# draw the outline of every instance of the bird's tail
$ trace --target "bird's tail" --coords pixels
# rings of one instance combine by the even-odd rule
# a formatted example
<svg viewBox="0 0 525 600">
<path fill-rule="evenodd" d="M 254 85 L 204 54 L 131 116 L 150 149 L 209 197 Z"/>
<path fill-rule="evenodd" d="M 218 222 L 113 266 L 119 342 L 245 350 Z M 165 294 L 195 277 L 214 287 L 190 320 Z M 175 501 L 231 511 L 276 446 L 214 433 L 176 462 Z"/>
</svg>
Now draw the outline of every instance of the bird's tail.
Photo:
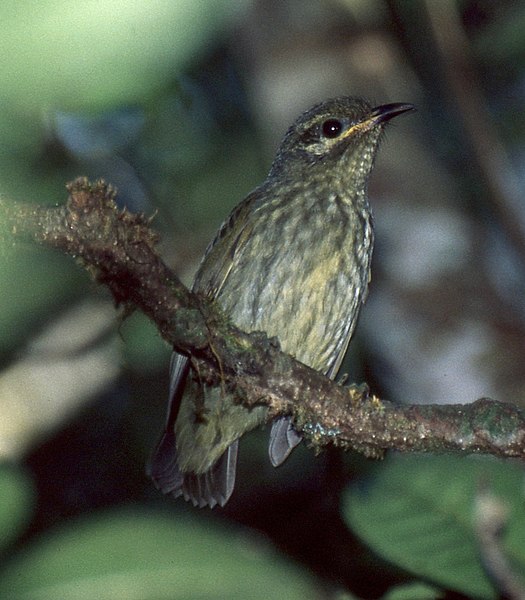
<svg viewBox="0 0 525 600">
<path fill-rule="evenodd" d="M 194 506 L 203 507 L 208 506 L 212 508 L 217 505 L 224 506 L 229 499 L 234 489 L 238 448 L 238 440 L 234 441 L 211 467 L 205 473 L 182 472 L 178 465 L 174 431 L 166 430 L 156 448 L 153 456 L 148 467 L 148 473 L 159 490 L 166 494 L 171 494 L 175 497 L 183 496 L 185 500 L 192 502 Z"/>
</svg>

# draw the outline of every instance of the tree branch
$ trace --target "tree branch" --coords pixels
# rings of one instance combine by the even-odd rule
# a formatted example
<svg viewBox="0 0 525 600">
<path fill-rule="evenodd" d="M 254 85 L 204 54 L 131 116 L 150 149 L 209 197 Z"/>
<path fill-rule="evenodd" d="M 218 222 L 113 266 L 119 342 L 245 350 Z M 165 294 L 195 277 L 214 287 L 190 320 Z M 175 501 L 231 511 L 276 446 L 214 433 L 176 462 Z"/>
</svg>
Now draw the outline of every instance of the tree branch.
<svg viewBox="0 0 525 600">
<path fill-rule="evenodd" d="M 485 399 L 464 405 L 395 405 L 369 394 L 366 386 L 343 387 L 280 351 L 278 341 L 258 332 L 248 334 L 235 328 L 218 307 L 207 299 L 191 293 L 162 261 L 155 248 L 157 237 L 144 216 L 118 209 L 114 201 L 115 192 L 102 181 L 92 184 L 86 179 L 79 179 L 68 185 L 69 197 L 65 206 L 48 208 L 0 201 L 0 216 L 9 224 L 14 235 L 27 237 L 76 257 L 93 275 L 95 279 L 108 287 L 117 303 L 143 312 L 155 323 L 163 338 L 177 350 L 190 356 L 202 379 L 213 385 L 220 385 L 245 405 L 266 404 L 271 415 L 292 414 L 296 425 L 316 448 L 331 444 L 358 451 L 370 457 L 381 457 L 385 450 L 480 453 L 525 458 L 525 414 L 513 405 Z"/>
</svg>

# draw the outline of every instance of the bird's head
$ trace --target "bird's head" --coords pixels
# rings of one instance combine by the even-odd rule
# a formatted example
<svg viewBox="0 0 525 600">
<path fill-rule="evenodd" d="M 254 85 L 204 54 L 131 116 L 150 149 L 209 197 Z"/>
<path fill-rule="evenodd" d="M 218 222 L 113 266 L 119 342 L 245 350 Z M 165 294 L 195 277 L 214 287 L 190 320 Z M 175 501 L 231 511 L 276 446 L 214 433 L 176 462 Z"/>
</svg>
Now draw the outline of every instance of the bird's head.
<svg viewBox="0 0 525 600">
<path fill-rule="evenodd" d="M 380 138 L 385 125 L 393 117 L 414 109 L 413 105 L 402 103 L 386 104 L 373 108 L 363 99 L 355 97 L 341 97 L 325 101 L 316 105 L 301 115 L 288 130 L 280 146 L 270 172 L 270 177 L 283 178 L 295 178 L 313 169 L 322 172 L 335 168 L 341 176 L 350 175 L 356 182 L 361 181 L 365 183 L 372 168 Z"/>
</svg>

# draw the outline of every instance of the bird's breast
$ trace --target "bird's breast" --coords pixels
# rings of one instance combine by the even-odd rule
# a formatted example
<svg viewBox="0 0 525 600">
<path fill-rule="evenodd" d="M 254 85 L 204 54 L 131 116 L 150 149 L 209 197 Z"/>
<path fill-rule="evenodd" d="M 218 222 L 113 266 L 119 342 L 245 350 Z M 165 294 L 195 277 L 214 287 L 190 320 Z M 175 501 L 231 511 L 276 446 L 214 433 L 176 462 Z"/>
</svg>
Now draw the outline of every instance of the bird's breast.
<svg viewBox="0 0 525 600">
<path fill-rule="evenodd" d="M 217 298 L 224 309 L 238 326 L 247 330 L 260 330 L 279 339 L 282 349 L 306 364 L 325 373 L 331 368 L 351 335 L 368 285 L 373 238 L 370 213 L 366 201 L 359 207 L 332 194 L 321 200 L 282 203 L 264 205 L 258 209 L 250 236 L 234 257 L 232 267 Z"/>
</svg>

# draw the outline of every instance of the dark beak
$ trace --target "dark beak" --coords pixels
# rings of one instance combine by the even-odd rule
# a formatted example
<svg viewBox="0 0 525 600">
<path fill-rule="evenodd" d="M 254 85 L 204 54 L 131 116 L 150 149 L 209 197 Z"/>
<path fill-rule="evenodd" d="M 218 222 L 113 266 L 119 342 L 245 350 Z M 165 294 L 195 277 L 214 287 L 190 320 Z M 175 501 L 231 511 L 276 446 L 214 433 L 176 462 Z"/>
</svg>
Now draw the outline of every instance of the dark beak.
<svg viewBox="0 0 525 600">
<path fill-rule="evenodd" d="M 415 106 L 411 104 L 407 103 L 392 103 L 383 105 L 374 108 L 370 116 L 374 121 L 377 124 L 385 122 L 401 114 L 409 111 L 416 110 Z"/>
</svg>

